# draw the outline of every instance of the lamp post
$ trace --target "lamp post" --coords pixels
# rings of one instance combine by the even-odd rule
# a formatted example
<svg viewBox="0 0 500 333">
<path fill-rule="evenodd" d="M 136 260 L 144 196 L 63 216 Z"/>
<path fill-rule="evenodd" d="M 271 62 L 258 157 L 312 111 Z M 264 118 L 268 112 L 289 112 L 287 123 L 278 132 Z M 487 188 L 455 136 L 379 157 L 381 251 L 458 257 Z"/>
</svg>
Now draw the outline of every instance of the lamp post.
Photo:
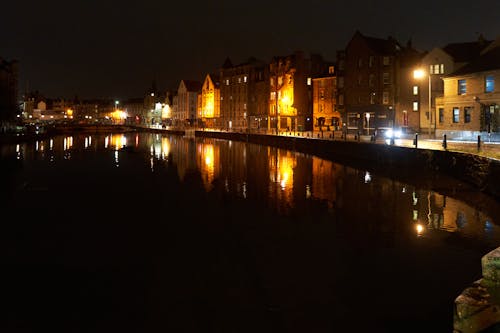
<svg viewBox="0 0 500 333">
<path fill-rule="evenodd" d="M 369 135 L 370 134 L 369 129 L 370 114 L 368 111 L 365 116 L 366 116 L 367 124 L 367 135 Z"/>
<path fill-rule="evenodd" d="M 429 122 L 428 131 L 429 139 L 431 136 L 432 116 L 432 107 L 431 105 L 432 101 L 431 74 L 427 72 L 428 82 L 428 118 Z M 426 73 L 423 69 L 418 69 L 414 71 L 414 78 L 419 79 L 423 78 L 426 74 Z"/>
</svg>

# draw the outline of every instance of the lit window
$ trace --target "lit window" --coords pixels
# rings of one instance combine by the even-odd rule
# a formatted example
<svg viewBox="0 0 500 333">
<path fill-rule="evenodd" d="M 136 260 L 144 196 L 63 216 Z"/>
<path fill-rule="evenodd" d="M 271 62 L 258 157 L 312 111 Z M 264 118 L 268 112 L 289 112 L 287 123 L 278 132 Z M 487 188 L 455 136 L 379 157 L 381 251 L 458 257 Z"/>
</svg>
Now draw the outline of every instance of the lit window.
<svg viewBox="0 0 500 333">
<path fill-rule="evenodd" d="M 383 59 L 383 65 L 387 66 L 388 65 L 390 64 L 390 58 L 388 56 L 384 56 Z"/>
<path fill-rule="evenodd" d="M 492 75 L 487 75 L 485 78 L 485 92 L 487 93 L 492 92 L 494 91 L 494 87 L 495 83 L 494 80 L 494 76 Z"/>
<path fill-rule="evenodd" d="M 458 81 L 458 94 L 461 95 L 466 94 L 466 81 L 465 79 L 461 79 L 459 80 Z"/>
<path fill-rule="evenodd" d="M 440 68 L 439 64 L 435 64 L 434 67 L 434 74 L 439 74 L 440 72 Z"/>
<path fill-rule="evenodd" d="M 273 86 L 274 86 L 274 78 L 271 77 L 270 80 L 270 85 Z"/>
<path fill-rule="evenodd" d="M 434 67 L 435 66 L 431 65 L 430 64 L 429 71 L 430 74 L 434 74 Z"/>
<path fill-rule="evenodd" d="M 453 123 L 457 123 L 459 122 L 460 114 L 459 109 L 458 107 L 454 107 L 453 110 Z"/>
<path fill-rule="evenodd" d="M 444 64 L 440 64 L 440 74 L 443 74 L 444 72 Z"/>
<path fill-rule="evenodd" d="M 413 95 L 418 95 L 418 86 L 413 86 Z"/>
<path fill-rule="evenodd" d="M 329 74 L 333 74 L 334 72 L 334 66 L 329 66 L 328 72 Z"/>
<path fill-rule="evenodd" d="M 311 79 L 309 76 L 307 79 L 307 85 L 309 85 L 310 87 L 311 83 Z"/>
<path fill-rule="evenodd" d="M 241 77 L 238 77 L 238 83 L 241 83 Z"/>
<path fill-rule="evenodd" d="M 383 93 L 383 104 L 389 104 L 389 92 L 385 91 Z"/>
<path fill-rule="evenodd" d="M 229 79 L 226 79 L 226 85 L 229 85 Z"/>
<path fill-rule="evenodd" d="M 471 122 L 471 117 L 472 109 L 469 105 L 468 107 L 464 107 L 464 122 L 467 123 Z"/>
<path fill-rule="evenodd" d="M 413 104 L 413 111 L 418 111 L 419 109 L 419 103 L 416 101 L 414 101 Z"/>
<path fill-rule="evenodd" d="M 246 84 L 247 80 L 247 76 L 245 75 L 243 79 L 243 80 Z"/>
</svg>

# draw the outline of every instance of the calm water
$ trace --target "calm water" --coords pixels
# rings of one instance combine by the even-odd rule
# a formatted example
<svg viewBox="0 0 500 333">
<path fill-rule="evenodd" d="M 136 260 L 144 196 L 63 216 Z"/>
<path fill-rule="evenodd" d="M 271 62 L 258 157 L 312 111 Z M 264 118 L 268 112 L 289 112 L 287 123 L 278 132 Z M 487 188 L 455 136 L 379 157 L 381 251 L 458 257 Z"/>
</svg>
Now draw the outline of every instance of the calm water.
<svg viewBox="0 0 500 333">
<path fill-rule="evenodd" d="M 463 289 L 481 276 L 480 258 L 500 245 L 500 210 L 496 201 L 457 182 L 442 177 L 432 191 L 416 178 L 409 184 L 355 168 L 295 152 L 231 141 L 187 138 L 144 133 L 118 134 L 58 136 L 48 140 L 1 147 L 2 183 L 2 301 L 7 308 L 0 327 L 6 332 L 32 332 L 44 329 L 54 332 L 442 332 L 452 332 L 453 301 Z"/>
</svg>

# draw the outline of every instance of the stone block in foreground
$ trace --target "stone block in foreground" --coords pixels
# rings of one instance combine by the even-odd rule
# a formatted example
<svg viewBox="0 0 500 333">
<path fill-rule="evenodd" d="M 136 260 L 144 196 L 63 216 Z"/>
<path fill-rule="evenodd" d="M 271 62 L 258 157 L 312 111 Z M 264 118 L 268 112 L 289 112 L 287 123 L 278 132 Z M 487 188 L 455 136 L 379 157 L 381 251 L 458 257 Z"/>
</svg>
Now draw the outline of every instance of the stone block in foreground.
<svg viewBox="0 0 500 333">
<path fill-rule="evenodd" d="M 455 333 L 477 333 L 494 326 L 500 325 L 500 247 L 482 257 L 481 261 L 483 278 L 474 282 L 471 286 L 467 288 L 455 299 L 454 314 L 454 321 L 453 325 Z"/>
</svg>

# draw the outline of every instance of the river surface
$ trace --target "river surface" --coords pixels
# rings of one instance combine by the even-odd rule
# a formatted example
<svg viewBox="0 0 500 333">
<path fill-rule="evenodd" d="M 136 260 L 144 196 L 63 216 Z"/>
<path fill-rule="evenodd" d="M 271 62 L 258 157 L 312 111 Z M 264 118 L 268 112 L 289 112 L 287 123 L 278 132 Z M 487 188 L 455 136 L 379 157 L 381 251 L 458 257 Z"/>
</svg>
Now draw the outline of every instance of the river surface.
<svg viewBox="0 0 500 333">
<path fill-rule="evenodd" d="M 500 245 L 500 210 L 497 201 L 459 182 L 440 175 L 439 186 L 418 179 L 418 174 L 408 183 L 360 169 L 296 152 L 234 141 L 182 137 L 173 135 L 129 132 L 125 133 L 63 135 L 38 141 L 1 146 L 2 185 L 1 190 L 2 302 L 6 307 L 0 328 L 6 332 L 452 332 L 454 299 L 474 281 L 481 278 L 481 257 Z"/>
</svg>

